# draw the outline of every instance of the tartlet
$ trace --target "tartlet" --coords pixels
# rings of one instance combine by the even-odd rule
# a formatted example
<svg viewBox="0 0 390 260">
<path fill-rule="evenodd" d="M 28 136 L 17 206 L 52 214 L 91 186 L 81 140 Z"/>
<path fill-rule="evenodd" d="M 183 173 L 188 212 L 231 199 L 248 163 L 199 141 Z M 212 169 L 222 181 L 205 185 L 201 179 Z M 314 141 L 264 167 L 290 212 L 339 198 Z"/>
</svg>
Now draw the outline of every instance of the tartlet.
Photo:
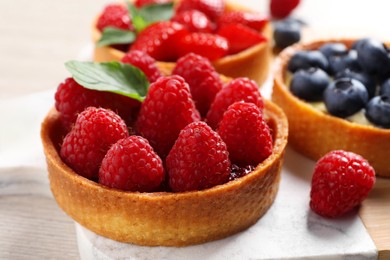
<svg viewBox="0 0 390 260">
<path fill-rule="evenodd" d="M 288 117 L 289 125 L 289 143 L 295 150 L 312 159 L 317 160 L 330 151 L 340 149 L 354 152 L 366 158 L 376 171 L 376 174 L 385 177 L 390 177 L 390 165 L 388 162 L 390 147 L 390 129 L 384 129 L 372 126 L 355 123 L 321 112 L 308 103 L 298 98 L 291 93 L 286 83 L 287 79 L 287 64 L 291 57 L 299 50 L 313 50 L 317 49 L 324 44 L 330 42 L 339 42 L 344 43 L 349 49 L 357 39 L 330 39 L 328 40 L 321 40 L 300 44 L 294 45 L 284 50 L 277 58 L 274 65 L 274 85 L 273 89 L 272 100 L 282 108 Z"/>
<path fill-rule="evenodd" d="M 263 35 L 267 38 L 267 41 L 258 44 L 236 54 L 226 56 L 213 62 L 213 65 L 218 72 L 223 75 L 234 78 L 239 77 L 247 77 L 256 81 L 261 86 L 267 79 L 272 59 L 272 48 L 271 43 L 272 35 L 272 31 L 270 23 L 267 24 L 262 31 Z M 93 59 L 97 62 L 120 61 L 125 54 L 124 52 L 108 46 L 98 47 L 96 44 L 101 37 L 101 32 L 96 27 L 97 18 L 92 25 L 92 39 L 94 43 L 94 50 Z M 176 63 L 174 62 L 166 62 L 158 61 L 157 65 L 162 73 L 167 76 L 172 69 L 173 69 Z M 226 12 L 235 10 L 250 11 L 250 10 L 241 6 L 227 2 L 226 5 Z"/>
<path fill-rule="evenodd" d="M 64 135 L 59 118 L 59 113 L 53 108 L 48 114 L 42 124 L 41 135 L 47 162 L 51 190 L 59 206 L 73 219 L 88 229 L 98 234 L 118 241 L 150 246 L 183 246 L 207 242 L 229 236 L 245 229 L 254 224 L 268 209 L 272 205 L 278 190 L 280 175 L 288 134 L 287 120 L 282 110 L 270 101 L 265 101 L 265 117 L 272 131 L 274 146 L 272 153 L 267 159 L 258 165 L 254 171 L 245 176 L 221 185 L 205 190 L 179 193 L 163 192 L 144 193 L 136 192 L 127 192 L 108 188 L 85 178 L 77 174 L 62 161 L 59 155 L 59 145 Z"/>
</svg>

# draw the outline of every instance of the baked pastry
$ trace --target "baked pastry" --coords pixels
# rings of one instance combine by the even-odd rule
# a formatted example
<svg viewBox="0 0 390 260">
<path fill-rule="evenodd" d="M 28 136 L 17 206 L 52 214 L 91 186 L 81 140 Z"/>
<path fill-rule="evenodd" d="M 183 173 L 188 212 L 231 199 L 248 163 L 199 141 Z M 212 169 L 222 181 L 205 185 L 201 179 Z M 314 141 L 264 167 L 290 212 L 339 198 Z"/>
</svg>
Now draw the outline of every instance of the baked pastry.
<svg viewBox="0 0 390 260">
<path fill-rule="evenodd" d="M 228 55 L 218 59 L 213 62 L 214 66 L 219 73 L 231 77 L 247 77 L 253 79 L 260 85 L 267 79 L 272 57 L 272 42 L 268 39 L 272 39 L 272 31 L 270 23 L 267 23 L 263 28 L 261 32 L 268 40 L 267 40 L 235 54 Z M 92 30 L 92 38 L 95 45 L 93 57 L 94 61 L 101 62 L 116 60 L 121 60 L 125 53 L 122 51 L 109 46 L 98 47 L 96 44 L 103 34 L 97 29 L 97 20 L 96 18 L 91 28 Z M 157 65 L 164 75 L 168 75 L 168 73 L 175 66 L 175 62 L 158 61 Z M 250 11 L 248 9 L 238 5 L 230 3 L 226 3 L 225 12 L 238 11 Z"/>
<path fill-rule="evenodd" d="M 369 123 L 366 119 L 362 121 L 355 119 L 358 117 L 349 117 L 348 120 L 332 114 L 325 109 L 323 104 L 318 105 L 300 98 L 293 94 L 290 88 L 290 82 L 291 74 L 288 70 L 289 63 L 294 54 L 300 51 L 313 50 L 317 50 L 327 43 L 343 43 L 349 50 L 356 40 L 352 39 L 333 39 L 329 40 L 320 40 L 308 43 L 294 45 L 284 50 L 278 57 L 275 63 L 274 78 L 274 84 L 272 100 L 280 106 L 285 112 L 289 121 L 289 142 L 293 148 L 304 155 L 316 160 L 332 150 L 346 150 L 359 154 L 368 160 L 375 169 L 378 176 L 390 177 L 390 166 L 387 161 L 390 155 L 390 129 L 383 128 Z M 339 64 L 330 68 L 332 75 L 336 75 L 339 71 L 337 66 L 344 66 Z M 354 62 L 351 58 L 350 66 Z M 360 67 L 363 61 L 359 61 Z"/>
<path fill-rule="evenodd" d="M 59 206 L 72 218 L 85 227 L 103 236 L 119 241 L 150 246 L 183 246 L 200 243 L 222 238 L 231 235 L 247 228 L 255 223 L 270 207 L 277 193 L 288 131 L 287 121 L 281 109 L 269 101 L 265 101 L 264 113 L 268 124 L 272 131 L 274 143 L 272 154 L 255 168 L 250 174 L 232 181 L 205 190 L 176 193 L 166 192 L 143 193 L 137 192 L 126 192 L 115 189 L 111 189 L 81 176 L 74 171 L 62 161 L 59 154 L 60 144 L 65 133 L 60 121 L 59 113 L 53 108 L 48 114 L 42 124 L 41 134 L 44 150 L 46 156 L 51 190 Z"/>
</svg>

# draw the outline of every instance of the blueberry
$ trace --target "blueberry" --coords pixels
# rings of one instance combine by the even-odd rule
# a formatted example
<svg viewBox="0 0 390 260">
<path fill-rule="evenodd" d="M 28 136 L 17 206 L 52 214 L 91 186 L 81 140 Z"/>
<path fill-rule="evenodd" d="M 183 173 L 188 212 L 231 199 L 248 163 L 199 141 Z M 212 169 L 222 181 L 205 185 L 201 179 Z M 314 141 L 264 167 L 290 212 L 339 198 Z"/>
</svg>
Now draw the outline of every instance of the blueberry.
<svg viewBox="0 0 390 260">
<path fill-rule="evenodd" d="M 358 53 L 358 61 L 361 67 L 366 71 L 371 74 L 377 74 L 381 76 L 385 76 L 390 75 L 390 61 L 389 52 L 386 46 L 382 42 L 372 39 L 364 39 L 356 45 L 356 49 Z"/>
<path fill-rule="evenodd" d="M 363 84 L 359 81 L 353 79 L 347 78 L 341 78 L 331 83 L 324 92 L 324 102 L 327 109 L 330 114 L 339 117 L 344 118 L 353 115 L 365 106 L 368 100 L 368 94 L 366 89 Z"/>
<path fill-rule="evenodd" d="M 329 70 L 328 69 L 328 62 L 326 58 L 321 52 L 317 51 L 297 51 L 290 60 L 288 64 L 288 70 L 292 72 L 294 72 L 300 69 L 307 69 L 311 67 L 317 67 L 325 71 Z"/>
<path fill-rule="evenodd" d="M 319 51 L 329 60 L 330 57 L 333 56 L 338 55 L 336 56 L 344 55 L 348 53 L 348 49 L 347 48 L 344 44 L 340 43 L 326 43 L 319 48 Z"/>
<path fill-rule="evenodd" d="M 335 75 L 335 79 L 339 79 L 345 77 L 354 79 L 359 81 L 366 87 L 369 97 L 373 97 L 375 95 L 376 91 L 376 83 L 374 78 L 369 74 L 364 72 L 365 71 L 360 71 L 348 69 L 347 69 L 340 72 Z"/>
<path fill-rule="evenodd" d="M 352 50 L 344 54 L 338 55 L 334 55 L 329 57 L 329 69 L 330 73 L 335 74 L 340 71 L 342 71 L 346 69 L 357 70 L 361 70 L 361 69 L 358 62 L 357 52 L 354 50 Z"/>
<path fill-rule="evenodd" d="M 285 19 L 287 20 L 282 20 L 274 23 L 274 39 L 276 47 L 283 49 L 295 43 L 300 41 L 301 37 L 301 24 L 295 21 L 291 21 L 290 19 Z"/>
<path fill-rule="evenodd" d="M 381 127 L 386 128 L 390 128 L 390 96 L 384 95 L 380 96 L 377 96 L 371 99 L 367 105 L 366 107 L 366 111 L 365 115 L 368 120 L 374 124 Z"/>
<path fill-rule="evenodd" d="M 290 89 L 293 94 L 298 97 L 304 100 L 309 101 L 318 101 L 322 100 L 323 93 L 326 88 L 330 82 L 330 80 L 326 72 L 318 68 L 313 67 L 308 69 L 303 70 L 299 70 L 296 72 L 294 74 L 290 84 Z"/>
<path fill-rule="evenodd" d="M 390 96 L 390 78 L 386 80 L 381 84 L 380 89 L 380 95 L 383 95 Z"/>
</svg>

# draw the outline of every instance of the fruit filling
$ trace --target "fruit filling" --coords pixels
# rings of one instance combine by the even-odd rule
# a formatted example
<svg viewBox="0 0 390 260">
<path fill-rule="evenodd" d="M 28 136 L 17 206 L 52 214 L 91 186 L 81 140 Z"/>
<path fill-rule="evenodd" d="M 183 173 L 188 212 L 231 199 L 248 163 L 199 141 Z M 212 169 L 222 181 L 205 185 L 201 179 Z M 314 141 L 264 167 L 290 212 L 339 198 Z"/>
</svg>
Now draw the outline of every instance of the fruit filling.
<svg viewBox="0 0 390 260">
<path fill-rule="evenodd" d="M 357 123 L 386 129 L 390 129 L 390 51 L 383 43 L 374 39 L 365 38 L 355 41 L 350 48 L 341 43 L 333 42 L 322 45 L 318 50 L 297 51 L 289 61 L 286 80 L 291 92 L 297 97 L 307 102 L 317 109 L 325 113 Z"/>
</svg>

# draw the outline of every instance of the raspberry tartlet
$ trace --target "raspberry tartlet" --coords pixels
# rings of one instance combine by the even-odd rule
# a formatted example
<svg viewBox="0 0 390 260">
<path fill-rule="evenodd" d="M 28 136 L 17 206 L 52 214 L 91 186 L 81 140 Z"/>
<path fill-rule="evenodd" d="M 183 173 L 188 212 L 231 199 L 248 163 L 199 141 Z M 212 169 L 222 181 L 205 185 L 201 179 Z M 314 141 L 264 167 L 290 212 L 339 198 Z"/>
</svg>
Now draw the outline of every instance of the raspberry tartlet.
<svg viewBox="0 0 390 260">
<path fill-rule="evenodd" d="M 247 14 L 253 12 L 246 8 L 232 3 L 226 2 L 224 5 L 223 14 L 233 14 L 231 15 L 225 15 L 226 19 L 221 19 L 213 21 L 215 27 L 223 21 L 226 25 L 224 28 L 216 32 L 215 28 L 207 30 L 207 34 L 214 35 L 218 37 L 222 36 L 228 39 L 235 41 L 235 45 L 240 45 L 234 50 L 230 50 L 222 56 L 218 54 L 221 50 L 217 49 L 209 51 L 207 55 L 218 55 L 218 58 L 213 60 L 213 65 L 220 74 L 230 77 L 247 77 L 256 81 L 261 86 L 263 82 L 267 79 L 272 57 L 272 48 L 271 44 L 272 32 L 271 26 L 266 17 L 261 21 L 260 32 L 248 27 L 252 26 L 251 22 L 243 21 L 242 14 L 237 18 L 236 11 L 245 12 Z M 115 60 L 120 61 L 125 54 L 126 50 L 109 46 L 98 46 L 97 44 L 102 36 L 102 30 L 98 27 L 98 17 L 92 25 L 92 38 L 95 44 L 94 53 L 93 57 L 95 61 L 102 62 Z M 169 75 L 175 65 L 175 61 L 165 59 L 168 57 L 153 57 L 158 60 L 157 64 L 164 75 Z M 198 33 L 192 33 L 191 36 L 185 36 L 185 43 L 191 42 L 195 43 L 192 49 L 200 49 L 196 44 L 199 42 L 207 42 L 204 38 L 204 28 Z M 175 17 L 171 19 L 176 24 L 182 20 L 190 18 L 177 18 Z M 183 8 L 176 8 L 181 2 L 175 2 L 175 10 Z M 250 44 L 249 48 L 239 46 L 242 44 Z M 237 38 L 237 31 L 243 32 L 241 36 Z M 191 44 L 189 44 L 187 51 L 191 51 Z M 260 42 L 251 45 L 251 41 Z M 170 51 L 178 48 L 173 46 Z M 165 29 L 158 28 L 157 32 Z M 259 24 L 254 27 L 259 29 Z M 242 26 L 241 22 L 246 25 Z M 168 29 L 170 30 L 178 30 L 177 29 Z"/>
<path fill-rule="evenodd" d="M 329 40 L 320 40 L 303 44 L 297 44 L 286 49 L 280 54 L 275 63 L 274 85 L 272 99 L 276 103 L 285 111 L 289 121 L 289 142 L 296 150 L 313 159 L 317 160 L 332 150 L 344 150 L 356 153 L 367 159 L 379 176 L 390 177 L 390 166 L 388 162 L 390 147 L 390 131 L 388 127 L 375 124 L 366 119 L 368 111 L 368 100 L 380 97 L 379 87 L 375 87 L 376 83 L 383 81 L 382 75 L 388 74 L 387 70 L 383 73 L 371 69 L 372 65 L 367 65 L 366 58 L 359 51 L 359 43 L 372 41 L 369 39 L 333 39 Z M 309 59 L 304 58 L 311 68 L 300 68 L 302 59 L 298 58 L 291 62 L 292 58 L 300 56 L 307 51 L 314 51 Z M 384 62 L 390 62 L 387 49 L 384 45 L 375 43 L 375 50 L 384 50 L 376 52 L 384 57 Z M 374 77 L 374 90 L 370 90 L 368 86 L 370 85 L 368 78 Z M 347 99 L 348 105 L 336 103 L 343 99 Z M 351 100 L 347 95 L 341 96 L 342 91 L 355 97 Z M 359 91 L 348 91 L 351 86 Z M 306 76 L 315 74 L 315 80 Z M 358 103 L 357 112 L 352 111 Z M 309 91 L 303 90 L 307 84 Z M 290 72 L 296 70 L 293 76 Z M 328 60 L 330 64 L 324 65 Z M 293 83 L 296 74 L 298 76 Z M 368 55 L 368 59 L 373 56 Z M 364 74 L 364 79 L 360 76 Z"/>
</svg>

